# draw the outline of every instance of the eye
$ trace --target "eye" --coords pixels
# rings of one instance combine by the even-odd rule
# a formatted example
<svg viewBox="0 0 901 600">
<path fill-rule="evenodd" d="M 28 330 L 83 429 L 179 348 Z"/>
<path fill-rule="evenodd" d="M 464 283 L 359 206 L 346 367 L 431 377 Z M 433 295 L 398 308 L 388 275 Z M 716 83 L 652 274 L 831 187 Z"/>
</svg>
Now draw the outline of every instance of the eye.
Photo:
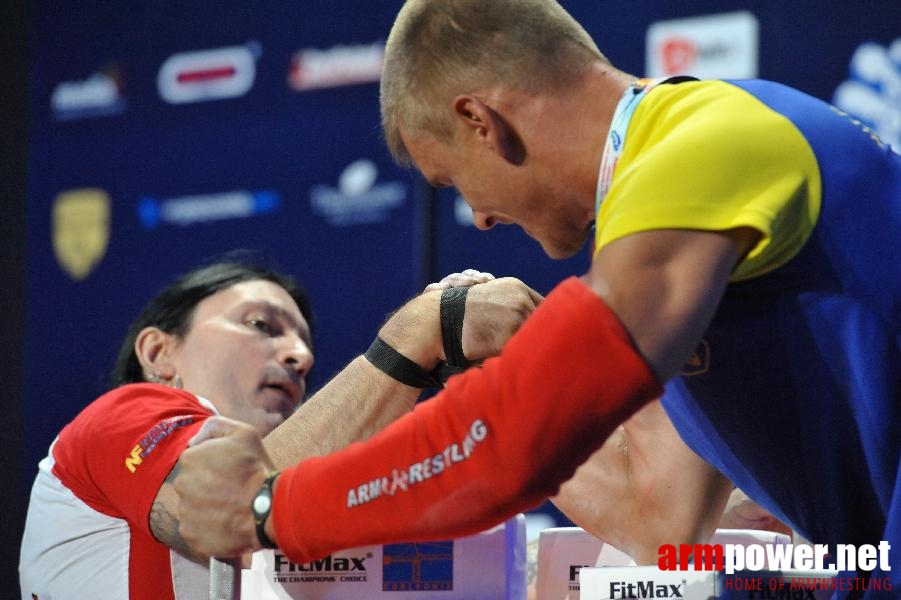
<svg viewBox="0 0 901 600">
<path fill-rule="evenodd" d="M 272 327 L 269 322 L 262 318 L 254 318 L 247 321 L 247 324 L 256 329 L 262 332 L 267 334 L 272 332 Z"/>
</svg>

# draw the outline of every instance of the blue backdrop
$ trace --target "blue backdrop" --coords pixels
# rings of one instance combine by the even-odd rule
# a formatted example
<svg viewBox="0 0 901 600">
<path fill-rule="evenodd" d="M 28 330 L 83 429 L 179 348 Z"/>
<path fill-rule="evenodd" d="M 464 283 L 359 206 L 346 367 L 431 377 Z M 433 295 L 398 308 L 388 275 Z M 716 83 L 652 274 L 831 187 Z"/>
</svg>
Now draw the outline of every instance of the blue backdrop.
<svg viewBox="0 0 901 600">
<path fill-rule="evenodd" d="M 32 4 L 29 116 L 25 386 L 23 488 L 29 487 L 37 464 L 60 427 L 103 390 L 121 337 L 138 310 L 160 287 L 205 258 L 235 248 L 256 249 L 303 282 L 313 298 L 318 330 L 313 390 L 367 346 L 385 315 L 429 281 L 470 266 L 521 278 L 543 293 L 565 276 L 585 271 L 588 251 L 568 261 L 552 262 L 516 227 L 477 232 L 454 190 L 430 191 L 414 173 L 394 167 L 379 137 L 377 76 L 381 49 L 400 1 L 334 0 L 329 2 L 201 3 L 100 2 L 69 4 L 38 0 Z M 824 99 L 842 101 L 891 139 L 901 121 L 901 14 L 897 0 L 828 2 L 810 0 L 706 1 L 567 0 L 562 3 L 586 25 L 610 60 L 638 76 L 661 67 L 724 76 L 756 75 L 789 83 Z"/>
</svg>

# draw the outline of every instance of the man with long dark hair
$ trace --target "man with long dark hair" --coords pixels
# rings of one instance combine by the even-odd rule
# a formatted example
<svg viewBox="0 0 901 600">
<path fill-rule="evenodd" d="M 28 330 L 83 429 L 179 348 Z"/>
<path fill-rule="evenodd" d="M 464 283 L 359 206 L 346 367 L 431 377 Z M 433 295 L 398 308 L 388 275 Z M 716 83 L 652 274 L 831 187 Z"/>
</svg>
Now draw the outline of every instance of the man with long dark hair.
<svg viewBox="0 0 901 600">
<path fill-rule="evenodd" d="M 191 551 L 179 532 L 180 509 L 172 483 L 188 440 L 210 416 L 219 415 L 245 423 L 266 440 L 266 448 L 284 464 L 331 451 L 366 437 L 411 410 L 421 390 L 392 377 L 361 355 L 299 409 L 306 395 L 306 377 L 313 365 L 312 313 L 307 295 L 292 278 L 265 267 L 243 262 L 215 262 L 180 277 L 151 300 L 126 332 L 112 377 L 113 389 L 90 404 L 61 431 L 41 465 L 32 492 L 21 552 L 20 579 L 23 598 L 89 598 L 120 599 L 209 598 L 210 582 L 206 555 Z M 478 360 L 495 352 L 541 298 L 514 278 L 486 281 L 482 274 L 455 277 L 465 284 L 483 281 L 464 297 L 466 307 L 459 344 L 467 358 Z M 444 352 L 438 307 L 443 292 L 436 289 L 415 297 L 383 324 L 378 338 L 407 354 L 434 365 Z"/>
</svg>

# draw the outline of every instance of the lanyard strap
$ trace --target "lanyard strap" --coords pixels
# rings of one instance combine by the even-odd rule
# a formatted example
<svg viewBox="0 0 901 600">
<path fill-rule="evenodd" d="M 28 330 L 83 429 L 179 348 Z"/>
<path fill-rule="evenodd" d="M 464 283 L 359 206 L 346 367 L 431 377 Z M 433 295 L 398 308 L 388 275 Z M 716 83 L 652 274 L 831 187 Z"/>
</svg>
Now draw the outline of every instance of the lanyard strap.
<svg viewBox="0 0 901 600">
<path fill-rule="evenodd" d="M 658 78 L 654 79 L 644 78 L 634 82 L 624 93 L 616 107 L 601 159 L 596 196 L 596 215 L 599 211 L 601 205 L 607 194 L 612 183 L 613 174 L 623 150 L 629 123 L 638 105 L 648 92 L 659 84 L 668 81 L 682 78 Z"/>
</svg>

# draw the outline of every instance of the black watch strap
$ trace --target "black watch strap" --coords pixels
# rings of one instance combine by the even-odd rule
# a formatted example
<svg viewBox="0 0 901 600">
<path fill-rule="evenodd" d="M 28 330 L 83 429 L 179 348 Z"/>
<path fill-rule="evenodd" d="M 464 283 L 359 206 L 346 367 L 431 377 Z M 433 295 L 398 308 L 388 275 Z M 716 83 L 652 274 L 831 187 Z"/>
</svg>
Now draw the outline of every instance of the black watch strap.
<svg viewBox="0 0 901 600">
<path fill-rule="evenodd" d="M 265 548 L 275 548 L 277 547 L 268 536 L 265 531 L 265 524 L 270 515 L 272 507 L 272 486 L 275 479 L 281 473 L 278 471 L 274 471 L 265 479 L 262 486 L 253 499 L 251 506 L 258 539 L 261 545 Z"/>
</svg>

